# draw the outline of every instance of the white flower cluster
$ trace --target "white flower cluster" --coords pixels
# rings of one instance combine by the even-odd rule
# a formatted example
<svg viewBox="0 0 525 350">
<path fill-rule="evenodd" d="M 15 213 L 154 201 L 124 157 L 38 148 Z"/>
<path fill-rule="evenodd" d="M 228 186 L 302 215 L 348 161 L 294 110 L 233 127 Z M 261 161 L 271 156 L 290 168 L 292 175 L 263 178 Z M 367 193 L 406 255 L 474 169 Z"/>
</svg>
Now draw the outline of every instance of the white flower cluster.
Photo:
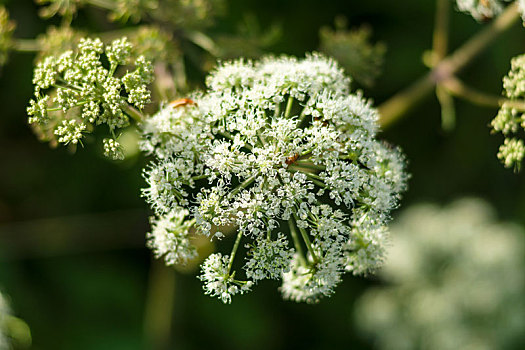
<svg viewBox="0 0 525 350">
<path fill-rule="evenodd" d="M 456 0 L 457 10 L 470 14 L 472 17 L 478 21 L 485 21 L 494 17 L 501 13 L 505 7 L 505 3 L 513 2 L 514 0 Z M 518 8 L 524 21 L 525 21 L 525 0 L 516 0 L 518 4 Z"/>
<path fill-rule="evenodd" d="M 407 210 L 391 227 L 393 243 L 389 250 L 388 259 L 381 272 L 385 285 L 368 290 L 356 304 L 355 324 L 374 338 L 379 349 L 438 349 L 442 350 L 469 349 L 518 349 L 525 339 L 525 246 L 523 230 L 516 226 L 495 222 L 493 210 L 483 201 L 478 199 L 461 199 L 444 208 L 428 204 L 416 206 Z"/>
<path fill-rule="evenodd" d="M 134 61 L 135 69 L 127 72 L 120 78 L 115 75 L 118 68 L 131 63 L 131 45 L 125 37 L 114 41 L 105 48 L 100 39 L 80 39 L 77 52 L 67 51 L 58 57 L 50 56 L 38 63 L 34 72 L 35 98 L 27 109 L 30 124 L 35 124 L 44 129 L 52 129 L 54 135 L 58 136 L 57 141 L 64 144 L 80 142 L 84 131 L 89 130 L 95 125 L 107 124 L 110 133 L 114 135 L 114 130 L 128 125 L 132 106 L 142 110 L 151 98 L 147 86 L 152 80 L 152 66 L 142 55 Z M 113 156 L 114 152 L 108 152 Z M 106 141 L 104 141 L 106 151 Z"/>
<path fill-rule="evenodd" d="M 469 14 L 478 21 L 486 20 L 492 18 L 498 14 L 503 10 L 504 6 L 504 2 L 514 1 L 512 0 L 456 0 L 458 10 Z"/>
<path fill-rule="evenodd" d="M 144 172 L 148 186 L 143 192 L 161 222 L 174 211 L 184 207 L 188 213 L 184 220 L 198 234 L 220 238 L 234 226 L 237 230 L 237 239 L 230 255 L 213 254 L 204 262 L 202 278 L 206 293 L 229 302 L 231 295 L 246 291 L 259 280 L 282 278 L 281 290 L 285 298 L 300 301 L 314 302 L 324 295 L 329 295 L 340 281 L 343 273 L 363 274 L 374 270 L 382 263 L 384 246 L 387 239 L 385 228 L 391 210 L 397 206 L 400 192 L 407 186 L 404 159 L 400 151 L 376 140 L 378 112 L 361 95 L 349 93 L 349 80 L 334 61 L 316 53 L 301 60 L 290 57 L 267 57 L 258 62 L 239 60 L 221 64 L 207 79 L 208 92 L 172 102 L 144 122 L 141 148 L 158 159 Z M 233 271 L 233 261 L 239 246 L 248 248 L 244 277 Z M 151 239 L 151 246 L 158 251 L 163 250 L 168 244 Z"/>
<path fill-rule="evenodd" d="M 525 109 L 519 105 L 525 105 L 525 55 L 521 55 L 511 59 L 511 69 L 508 74 L 503 80 L 504 94 L 509 100 L 509 102 L 504 103 L 491 123 L 492 128 L 497 132 L 501 132 L 506 138 L 504 144 L 500 146 L 498 157 L 506 167 L 515 167 L 519 169 L 522 160 L 525 154 L 525 148 L 522 140 L 510 136 L 516 134 L 520 130 L 525 128 Z M 517 101 L 518 104 L 512 104 Z"/>
</svg>

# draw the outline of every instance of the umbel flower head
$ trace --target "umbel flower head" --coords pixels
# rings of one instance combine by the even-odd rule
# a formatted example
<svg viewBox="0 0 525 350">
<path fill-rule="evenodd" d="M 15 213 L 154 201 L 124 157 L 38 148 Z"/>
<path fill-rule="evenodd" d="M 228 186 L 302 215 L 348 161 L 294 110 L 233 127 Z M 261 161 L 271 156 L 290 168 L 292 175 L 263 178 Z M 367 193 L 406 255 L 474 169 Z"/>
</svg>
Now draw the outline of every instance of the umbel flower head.
<svg viewBox="0 0 525 350">
<path fill-rule="evenodd" d="M 524 232 L 520 227 L 496 221 L 491 207 L 483 200 L 466 198 L 458 200 L 443 208 L 430 204 L 421 204 L 406 210 L 391 227 L 393 245 L 389 249 L 388 258 L 380 274 L 386 285 L 368 290 L 356 304 L 355 324 L 375 340 L 378 349 L 400 350 L 425 349 L 453 350 L 460 349 L 518 349 L 525 339 L 525 260 Z"/>
<path fill-rule="evenodd" d="M 119 144 L 116 140 L 116 129 L 128 126 L 130 117 L 137 117 L 134 108 L 143 109 L 150 100 L 150 93 L 147 86 L 152 81 L 153 73 L 151 64 L 141 55 L 132 61 L 132 47 L 126 38 L 114 40 L 110 45 L 105 46 L 100 39 L 80 39 L 77 51 L 69 50 L 59 56 L 48 56 L 37 64 L 33 76 L 34 96 L 27 110 L 30 122 L 45 140 L 55 140 L 59 143 L 76 145 L 81 142 L 84 133 L 90 131 L 95 125 L 106 124 L 112 139 L 104 139 L 104 153 L 114 159 L 122 158 Z M 135 69 L 118 74 L 120 66 L 128 67 L 133 63 Z"/>
<path fill-rule="evenodd" d="M 220 64 L 207 78 L 207 91 L 165 106 L 143 124 L 142 149 L 158 158 L 144 171 L 148 186 L 143 193 L 157 215 L 150 235 L 150 245 L 158 255 L 165 255 L 167 264 L 178 263 L 193 254 L 185 239 L 193 233 L 219 239 L 235 227 L 236 237 L 233 249 L 229 254 L 218 253 L 210 255 L 203 264 L 201 277 L 206 294 L 219 297 L 223 302 L 230 302 L 232 295 L 245 292 L 262 279 L 282 279 L 281 291 L 286 299 L 310 302 L 331 294 L 345 272 L 364 274 L 374 271 L 382 263 L 387 235 L 385 227 L 391 210 L 397 206 L 400 192 L 404 190 L 406 179 L 404 159 L 400 152 L 376 139 L 378 114 L 369 101 L 349 90 L 350 80 L 333 60 L 313 53 L 301 60 L 291 57 L 268 57 L 256 62 L 241 60 Z M 246 259 L 233 263 L 239 250 L 246 250 Z M 243 273 L 236 265 L 243 265 Z"/>
<path fill-rule="evenodd" d="M 514 167 L 519 169 L 523 158 L 525 154 L 525 146 L 522 140 L 512 136 L 525 128 L 525 55 L 521 55 L 511 59 L 511 69 L 508 74 L 503 80 L 504 94 L 509 100 L 504 103 L 491 123 L 492 128 L 497 132 L 501 132 L 505 137 L 504 144 L 501 145 L 497 157 L 504 163 L 505 167 Z"/>
</svg>

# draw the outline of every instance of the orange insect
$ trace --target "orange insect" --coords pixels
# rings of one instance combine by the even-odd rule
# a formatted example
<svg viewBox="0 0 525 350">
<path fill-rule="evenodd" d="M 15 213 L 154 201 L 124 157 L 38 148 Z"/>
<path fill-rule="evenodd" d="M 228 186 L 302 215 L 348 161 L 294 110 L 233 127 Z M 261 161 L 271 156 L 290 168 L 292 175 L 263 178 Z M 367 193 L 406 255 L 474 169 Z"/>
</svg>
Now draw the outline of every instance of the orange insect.
<svg viewBox="0 0 525 350">
<path fill-rule="evenodd" d="M 287 158 L 285 161 L 286 164 L 289 165 L 293 163 L 299 158 L 299 154 L 295 154 L 295 155 L 288 157 Z"/>
<path fill-rule="evenodd" d="M 196 103 L 192 100 L 188 98 L 180 98 L 182 99 L 177 99 L 170 102 L 169 105 L 170 105 L 174 108 L 190 105 L 196 105 Z"/>
</svg>

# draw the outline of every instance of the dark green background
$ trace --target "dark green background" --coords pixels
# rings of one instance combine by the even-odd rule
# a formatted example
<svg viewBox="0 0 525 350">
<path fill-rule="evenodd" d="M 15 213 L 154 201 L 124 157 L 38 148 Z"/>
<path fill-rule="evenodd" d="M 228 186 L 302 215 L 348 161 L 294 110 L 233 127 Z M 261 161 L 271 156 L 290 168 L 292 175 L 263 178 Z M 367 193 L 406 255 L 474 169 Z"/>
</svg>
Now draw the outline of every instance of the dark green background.
<svg viewBox="0 0 525 350">
<path fill-rule="evenodd" d="M 73 155 L 63 148 L 54 150 L 36 140 L 27 124 L 25 108 L 32 93 L 31 85 L 33 56 L 29 54 L 12 54 L 0 77 L 0 288 L 10 296 L 13 310 L 31 326 L 34 349 L 149 349 L 153 346 L 143 337 L 143 324 L 152 254 L 144 245 L 150 211 L 139 195 L 144 184 L 140 170 L 148 160 L 136 157 L 119 164 L 107 161 L 94 143 Z M 315 306 L 282 301 L 275 282 L 263 282 L 248 295 L 236 297 L 230 307 L 202 294 L 201 283 L 192 275 L 176 273 L 171 349 L 366 349 L 370 347 L 353 327 L 352 314 L 354 301 L 367 287 L 377 282 L 369 279 L 346 276 L 334 295 Z M 488 125 L 497 110 L 477 107 L 457 100 L 457 127 L 451 132 L 441 131 L 439 106 L 434 96 L 429 96 L 422 104 L 382 134 L 385 139 L 402 147 L 409 159 L 410 185 L 401 206 L 423 201 L 447 202 L 464 195 L 480 196 L 492 202 L 502 219 L 525 223 L 525 177 L 503 168 L 495 157 L 502 139 L 501 135 L 491 135 Z M 276 0 L 254 1 L 233 0 L 228 3 L 226 17 L 218 20 L 215 31 L 230 32 L 245 12 L 255 14 L 264 27 L 276 22 L 282 24 L 283 38 L 272 48 L 272 52 L 301 55 L 318 47 L 318 31 L 321 26 L 332 24 L 336 15 L 345 15 L 352 27 L 370 23 L 376 40 L 384 42 L 388 48 L 384 70 L 374 87 L 365 90 L 365 94 L 379 104 L 427 71 L 420 57 L 431 45 L 434 9 L 434 0 L 385 0 L 351 1 Z M 460 74 L 470 84 L 493 94 L 500 94 L 502 77 L 509 70 L 510 58 L 525 51 L 525 29 L 516 24 Z M 27 39 L 41 33 L 49 23 L 38 18 L 36 5 L 28 0 L 5 1 L 18 25 L 16 35 Z M 482 28 L 471 17 L 453 12 L 451 19 L 451 45 L 454 49 Z M 94 30 L 101 13 L 85 11 L 80 14 L 79 23 Z"/>
</svg>

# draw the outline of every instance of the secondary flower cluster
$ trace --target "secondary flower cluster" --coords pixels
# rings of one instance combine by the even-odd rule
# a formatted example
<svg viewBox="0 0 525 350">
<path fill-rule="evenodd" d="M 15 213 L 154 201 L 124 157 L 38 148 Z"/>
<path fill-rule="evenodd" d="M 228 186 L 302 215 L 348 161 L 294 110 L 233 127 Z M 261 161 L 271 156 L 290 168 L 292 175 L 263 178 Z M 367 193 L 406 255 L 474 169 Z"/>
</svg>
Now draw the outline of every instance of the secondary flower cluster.
<svg viewBox="0 0 525 350">
<path fill-rule="evenodd" d="M 77 51 L 67 51 L 58 57 L 50 56 L 39 62 L 35 68 L 33 82 L 35 87 L 34 96 L 27 110 L 29 116 L 29 123 L 34 124 L 37 130 L 42 133 L 44 139 L 57 141 L 64 144 L 75 144 L 80 143 L 84 132 L 90 131 L 95 125 L 106 124 L 112 137 L 111 141 L 104 141 L 105 154 L 112 158 L 117 159 L 121 157 L 115 130 L 129 125 L 129 117 L 134 117 L 133 108 L 143 109 L 150 100 L 150 93 L 147 86 L 153 79 L 152 65 L 141 55 L 133 61 L 134 70 L 127 70 L 121 77 L 116 74 L 119 68 L 130 64 L 132 59 L 131 45 L 125 37 L 114 41 L 106 46 L 98 39 L 80 39 Z"/>
<path fill-rule="evenodd" d="M 405 186 L 404 159 L 400 151 L 376 140 L 378 112 L 361 95 L 349 93 L 349 80 L 333 60 L 314 54 L 300 60 L 290 57 L 267 57 L 258 62 L 239 60 L 222 64 L 207 77 L 207 91 L 167 105 L 143 124 L 142 149 L 158 158 L 144 171 L 148 186 L 143 192 L 156 214 L 148 241 L 158 257 L 164 256 L 167 264 L 183 263 L 195 256 L 190 235 L 197 234 L 219 239 L 235 229 L 237 233 L 231 254 L 213 253 L 203 263 L 201 276 L 206 294 L 218 297 L 227 304 L 233 295 L 245 292 L 262 279 L 282 279 L 281 291 L 286 299 L 310 302 L 331 294 L 345 272 L 364 275 L 382 264 L 387 236 L 385 225 Z M 245 250 L 244 273 L 240 272 L 233 260 L 239 250 Z"/>
<path fill-rule="evenodd" d="M 429 204 L 419 205 L 408 209 L 391 227 L 393 244 L 389 250 L 388 259 L 380 274 L 388 285 L 368 290 L 357 303 L 355 323 L 375 339 L 379 349 L 442 349 L 518 349 L 525 339 L 525 304 L 523 298 L 525 294 L 525 258 L 524 231 L 517 226 L 496 222 L 494 213 L 487 203 L 477 199 L 461 199 L 444 208 Z"/>
<path fill-rule="evenodd" d="M 498 153 L 498 158 L 503 162 L 506 167 L 510 167 L 514 166 L 518 169 L 525 154 L 525 146 L 523 140 L 510 136 L 525 128 L 525 55 L 521 55 L 511 59 L 511 69 L 508 74 L 503 80 L 504 94 L 508 99 L 508 102 L 504 103 L 493 120 L 491 124 L 494 130 L 503 134 L 506 138 Z"/>
</svg>

